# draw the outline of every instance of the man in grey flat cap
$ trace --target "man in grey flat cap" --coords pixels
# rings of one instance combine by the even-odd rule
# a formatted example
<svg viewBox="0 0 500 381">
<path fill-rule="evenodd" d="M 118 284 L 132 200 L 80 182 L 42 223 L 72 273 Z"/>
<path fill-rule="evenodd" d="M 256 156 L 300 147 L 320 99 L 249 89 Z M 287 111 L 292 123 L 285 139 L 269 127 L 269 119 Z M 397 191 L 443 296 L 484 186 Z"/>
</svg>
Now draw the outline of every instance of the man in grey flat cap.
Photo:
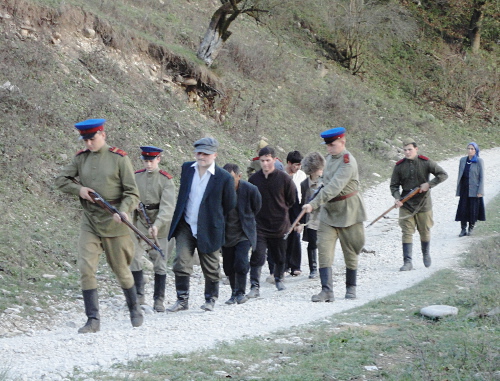
<svg viewBox="0 0 500 381">
<path fill-rule="evenodd" d="M 172 221 L 168 238 L 176 237 L 176 254 L 173 265 L 177 300 L 173 305 L 167 308 L 167 312 L 176 312 L 188 309 L 189 289 L 190 277 L 193 271 L 194 254 L 197 249 L 201 267 L 205 278 L 205 303 L 200 307 L 206 311 L 212 311 L 219 294 L 220 250 L 225 240 L 225 220 L 228 212 L 236 206 L 236 195 L 233 176 L 215 164 L 219 144 L 215 138 L 206 137 L 194 142 L 194 149 L 196 161 L 186 162 L 182 165 L 179 193 Z"/>
</svg>

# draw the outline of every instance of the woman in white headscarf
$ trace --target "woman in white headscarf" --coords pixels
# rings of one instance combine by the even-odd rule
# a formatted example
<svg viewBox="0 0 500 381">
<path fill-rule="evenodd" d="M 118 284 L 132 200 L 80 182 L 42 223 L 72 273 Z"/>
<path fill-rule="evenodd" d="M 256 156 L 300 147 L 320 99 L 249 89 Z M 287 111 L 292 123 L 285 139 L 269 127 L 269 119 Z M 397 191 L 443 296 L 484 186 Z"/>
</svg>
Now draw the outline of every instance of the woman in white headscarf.
<svg viewBox="0 0 500 381">
<path fill-rule="evenodd" d="M 460 159 L 456 196 L 460 197 L 455 220 L 461 222 L 461 230 L 459 237 L 467 235 L 471 235 L 477 221 L 485 221 L 485 211 L 483 195 L 484 195 L 484 162 L 479 156 L 480 149 L 474 141 L 467 145 L 467 156 Z M 467 230 L 467 222 L 468 224 L 468 233 Z"/>
</svg>

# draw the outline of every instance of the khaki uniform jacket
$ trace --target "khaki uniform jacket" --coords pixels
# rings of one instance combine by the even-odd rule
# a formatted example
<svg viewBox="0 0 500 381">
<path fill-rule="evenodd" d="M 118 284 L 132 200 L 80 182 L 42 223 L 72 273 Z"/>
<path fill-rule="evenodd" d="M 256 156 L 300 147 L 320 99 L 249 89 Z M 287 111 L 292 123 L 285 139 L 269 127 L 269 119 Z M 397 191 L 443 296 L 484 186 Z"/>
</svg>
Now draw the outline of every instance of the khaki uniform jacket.
<svg viewBox="0 0 500 381">
<path fill-rule="evenodd" d="M 348 227 L 366 220 L 366 213 L 364 203 L 359 190 L 359 176 L 357 163 L 354 157 L 346 150 L 336 156 L 328 155 L 326 159 L 326 163 L 323 175 L 323 188 L 319 191 L 317 195 L 310 203 L 313 209 L 321 207 L 320 211 L 319 220 L 324 223 L 334 227 Z M 356 191 L 359 192 L 354 195 L 345 199 L 337 201 L 332 201 L 335 197 L 348 195 Z"/>
<path fill-rule="evenodd" d="M 158 168 L 150 172 L 145 169 L 141 170 L 135 172 L 135 178 L 139 191 L 140 199 L 144 205 L 159 204 L 159 208 L 145 211 L 153 224 L 158 230 L 157 238 L 167 238 L 175 206 L 175 186 L 171 175 L 167 172 Z M 134 213 L 134 223 L 141 232 L 149 237 L 149 227 L 141 212 L 136 210 Z"/>
<path fill-rule="evenodd" d="M 105 144 L 99 151 L 95 152 L 84 150 L 77 153 L 70 164 L 64 167 L 55 181 L 56 188 L 64 192 L 78 196 L 81 186 L 64 177 L 67 176 L 78 177 L 83 186 L 91 188 L 101 195 L 104 199 L 112 203 L 121 212 L 127 213 L 130 217 L 133 209 L 137 207 L 139 200 L 139 192 L 135 181 L 133 168 L 130 160 L 125 152 L 119 149 Z M 97 205 L 86 200 L 80 199 L 84 211 L 81 223 L 81 229 L 95 234 L 100 237 L 115 237 L 129 234 L 129 229 L 125 224 L 115 222 L 111 213 Z"/>
<path fill-rule="evenodd" d="M 419 155 L 413 160 L 405 158 L 397 162 L 394 168 L 391 178 L 390 188 L 392 196 L 396 199 L 400 199 L 408 194 L 413 189 L 428 181 L 431 189 L 448 178 L 446 171 L 435 162 L 424 156 Z M 426 212 L 432 210 L 432 204 L 430 191 L 419 193 L 403 204 L 403 207 L 413 213 L 417 207 L 419 212 Z M 430 175 L 432 173 L 435 177 L 429 181 Z"/>
</svg>

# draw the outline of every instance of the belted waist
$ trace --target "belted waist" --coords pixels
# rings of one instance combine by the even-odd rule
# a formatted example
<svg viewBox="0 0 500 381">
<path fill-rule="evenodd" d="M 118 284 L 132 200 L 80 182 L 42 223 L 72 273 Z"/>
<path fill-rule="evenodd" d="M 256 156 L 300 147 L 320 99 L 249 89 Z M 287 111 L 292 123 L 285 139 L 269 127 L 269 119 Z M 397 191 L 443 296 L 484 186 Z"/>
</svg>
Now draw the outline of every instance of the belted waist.
<svg viewBox="0 0 500 381">
<path fill-rule="evenodd" d="M 357 194 L 358 192 L 357 190 L 350 193 L 342 196 L 338 196 L 328 201 L 330 202 L 334 202 L 344 200 L 353 196 Z"/>
<path fill-rule="evenodd" d="M 108 201 L 109 204 L 114 205 L 121 203 L 122 199 L 121 198 L 119 199 Z"/>
<path fill-rule="evenodd" d="M 159 209 L 160 204 L 158 203 L 156 204 L 144 204 L 145 209 L 148 210 L 152 210 Z"/>
</svg>

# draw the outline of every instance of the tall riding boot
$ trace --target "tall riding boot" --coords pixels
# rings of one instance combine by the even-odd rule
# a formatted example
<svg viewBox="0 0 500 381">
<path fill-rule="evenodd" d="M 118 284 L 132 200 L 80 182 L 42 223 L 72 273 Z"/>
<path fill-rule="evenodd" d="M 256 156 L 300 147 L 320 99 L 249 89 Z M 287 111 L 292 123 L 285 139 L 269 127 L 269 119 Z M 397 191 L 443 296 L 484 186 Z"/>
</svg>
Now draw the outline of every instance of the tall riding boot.
<svg viewBox="0 0 500 381">
<path fill-rule="evenodd" d="M 133 327 L 138 327 L 142 325 L 144 319 L 142 310 L 138 301 L 137 294 L 135 286 L 128 289 L 123 289 L 130 315 L 131 322 Z"/>
<path fill-rule="evenodd" d="M 85 308 L 85 312 L 88 319 L 85 325 L 78 330 L 78 333 L 94 333 L 100 331 L 100 325 L 99 306 L 97 289 L 93 289 L 89 290 L 82 290 Z"/>
<path fill-rule="evenodd" d="M 285 285 L 284 284 L 284 273 L 286 266 L 285 264 L 277 265 L 276 263 L 275 266 L 274 271 L 275 285 L 278 291 L 282 291 L 286 289 Z"/>
<path fill-rule="evenodd" d="M 236 303 L 236 298 L 235 279 L 235 275 L 234 273 L 230 275 L 229 274 L 228 278 L 230 285 L 232 291 L 231 296 L 225 303 L 226 304 L 231 305 Z"/>
<path fill-rule="evenodd" d="M 468 232 L 468 234 L 469 236 L 473 234 L 473 230 L 475 226 L 474 224 L 469 223 Z"/>
<path fill-rule="evenodd" d="M 132 272 L 134 279 L 136 290 L 138 301 L 140 305 L 146 305 L 145 299 L 144 288 L 144 283 L 143 270 L 139 270 L 141 271 L 132 271 Z"/>
<path fill-rule="evenodd" d="M 175 284 L 177 296 L 177 301 L 171 306 L 166 309 L 166 311 L 171 312 L 177 312 L 183 310 L 188 310 L 189 306 L 188 305 L 190 276 L 181 276 L 175 275 Z"/>
<path fill-rule="evenodd" d="M 430 267 L 431 265 L 431 259 L 429 251 L 430 251 L 430 242 L 423 242 L 422 240 L 421 245 L 421 246 L 423 257 L 423 262 L 425 267 Z"/>
<path fill-rule="evenodd" d="M 307 250 L 308 254 L 308 260 L 310 271 L 309 279 L 313 279 L 318 277 L 317 262 L 317 249 L 309 249 Z"/>
<path fill-rule="evenodd" d="M 214 309 L 215 302 L 218 298 L 219 294 L 219 281 L 213 281 L 206 278 L 205 279 L 205 303 L 200 308 L 206 311 L 213 311 Z"/>
<path fill-rule="evenodd" d="M 248 298 L 256 298 L 260 296 L 260 290 L 259 292 L 260 285 L 260 281 L 262 266 L 251 266 L 250 271 L 250 279 L 251 287 L 249 292 L 247 295 Z"/>
<path fill-rule="evenodd" d="M 353 270 L 348 268 L 346 268 L 346 290 L 345 299 L 355 299 L 356 297 L 356 286 L 357 270 Z"/>
<path fill-rule="evenodd" d="M 166 276 L 166 274 L 161 275 L 155 273 L 154 288 L 154 292 L 153 296 L 154 302 L 154 310 L 157 312 L 165 312 L 164 302 L 165 298 Z"/>
<path fill-rule="evenodd" d="M 411 243 L 403 243 L 403 252 L 404 264 L 400 269 L 400 271 L 408 271 L 413 269 L 412 262 L 412 248 L 413 244 Z"/>
<path fill-rule="evenodd" d="M 332 273 L 332 267 L 327 267 L 325 268 L 319 268 L 319 274 L 321 282 L 322 288 L 321 292 L 317 295 L 313 295 L 311 299 L 314 302 L 333 302 L 334 300 L 333 286 Z"/>
<path fill-rule="evenodd" d="M 238 304 L 242 304 L 248 301 L 248 297 L 245 295 L 247 274 L 236 273 L 235 276 L 235 299 Z"/>
<path fill-rule="evenodd" d="M 467 226 L 467 222 L 461 222 L 461 232 L 459 233 L 459 237 L 462 237 L 467 235 L 467 231 L 466 230 Z"/>
</svg>

